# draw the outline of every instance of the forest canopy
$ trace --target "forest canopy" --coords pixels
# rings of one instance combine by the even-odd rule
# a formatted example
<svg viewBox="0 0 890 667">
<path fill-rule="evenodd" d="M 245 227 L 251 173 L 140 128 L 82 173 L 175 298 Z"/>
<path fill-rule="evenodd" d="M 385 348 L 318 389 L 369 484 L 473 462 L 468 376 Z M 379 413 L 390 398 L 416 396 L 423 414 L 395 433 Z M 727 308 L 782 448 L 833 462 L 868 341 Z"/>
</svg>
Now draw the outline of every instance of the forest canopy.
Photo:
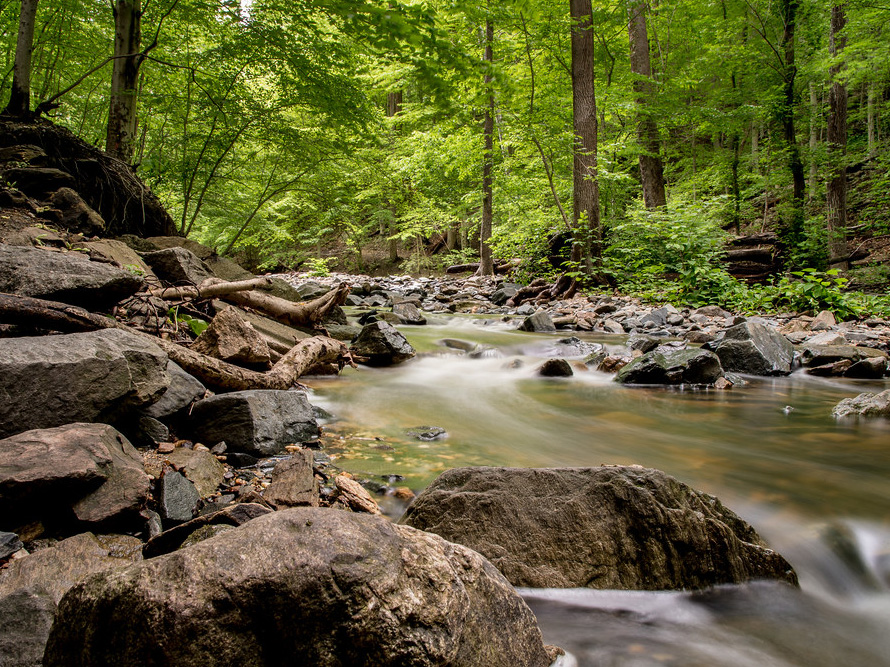
<svg viewBox="0 0 890 667">
<path fill-rule="evenodd" d="M 804 283 L 886 289 L 888 268 L 880 253 L 863 258 L 863 249 L 890 233 L 890 161 L 886 148 L 890 91 L 890 8 L 861 0 L 825 3 L 813 0 L 511 1 L 497 3 L 306 0 L 0 0 L 6 115 L 47 118 L 129 163 L 169 209 L 179 232 L 262 269 L 339 266 L 361 271 L 387 266 L 414 272 L 474 261 L 520 260 L 522 277 L 561 272 L 604 286 L 748 308 L 776 305 L 776 292 Z M 26 101 L 16 94 L 17 45 L 28 10 L 34 19 Z M 770 241 L 755 247 L 726 245 L 735 237 Z M 749 261 L 767 254 L 767 271 Z M 565 262 L 551 257 L 561 247 Z"/>
</svg>

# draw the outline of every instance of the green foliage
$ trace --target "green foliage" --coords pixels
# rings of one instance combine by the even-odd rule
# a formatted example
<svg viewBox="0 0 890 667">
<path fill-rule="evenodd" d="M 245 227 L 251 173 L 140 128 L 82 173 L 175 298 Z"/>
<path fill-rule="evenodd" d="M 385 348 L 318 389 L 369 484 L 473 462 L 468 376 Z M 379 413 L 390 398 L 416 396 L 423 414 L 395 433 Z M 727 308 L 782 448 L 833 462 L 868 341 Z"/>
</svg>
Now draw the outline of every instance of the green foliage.
<svg viewBox="0 0 890 667">
<path fill-rule="evenodd" d="M 183 324 L 188 327 L 191 332 L 197 337 L 206 330 L 210 324 L 204 320 L 179 311 L 178 307 L 171 307 L 168 312 L 168 317 L 174 322 Z"/>
<path fill-rule="evenodd" d="M 329 276 L 331 272 L 330 265 L 338 260 L 334 257 L 320 258 L 312 257 L 306 260 L 305 265 L 306 270 L 309 275 L 315 277 L 324 277 Z"/>
</svg>

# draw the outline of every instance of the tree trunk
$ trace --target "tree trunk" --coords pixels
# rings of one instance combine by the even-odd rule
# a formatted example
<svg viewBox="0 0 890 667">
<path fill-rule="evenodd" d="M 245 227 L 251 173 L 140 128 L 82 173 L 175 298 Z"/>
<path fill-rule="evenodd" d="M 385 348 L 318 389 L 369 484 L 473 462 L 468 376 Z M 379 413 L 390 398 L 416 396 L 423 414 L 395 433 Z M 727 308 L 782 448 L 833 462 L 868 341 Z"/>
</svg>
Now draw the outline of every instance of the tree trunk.
<svg viewBox="0 0 890 667">
<path fill-rule="evenodd" d="M 304 327 L 312 327 L 321 322 L 334 307 L 343 305 L 349 292 L 349 286 L 345 283 L 341 283 L 335 289 L 312 301 L 301 303 L 295 303 L 275 296 L 253 291 L 237 292 L 226 295 L 225 300 L 238 305 L 255 309 L 289 326 Z"/>
<path fill-rule="evenodd" d="M 387 93 L 387 98 L 386 117 L 394 117 L 402 111 L 403 99 L 403 90 L 398 90 Z"/>
<path fill-rule="evenodd" d="M 141 0 L 116 0 L 113 10 L 115 25 L 114 59 L 106 143 L 106 151 L 127 164 L 131 163 L 136 146 L 137 108 L 137 90 L 139 69 L 144 56 L 139 52 L 141 44 Z"/>
<path fill-rule="evenodd" d="M 795 33 L 797 13 L 800 0 L 782 0 L 781 7 L 784 28 L 781 45 L 784 55 L 783 80 L 783 99 L 779 112 L 784 134 L 785 141 L 789 151 L 789 163 L 793 184 L 793 207 L 792 218 L 788 223 L 789 242 L 796 245 L 802 241 L 803 231 L 803 208 L 806 186 L 804 170 L 796 137 L 794 118 L 795 97 L 794 90 L 797 71 L 795 60 Z"/>
<path fill-rule="evenodd" d="M 21 5 L 18 29 L 11 95 L 3 114 L 25 119 L 30 115 L 30 91 L 31 65 L 33 49 L 33 38 L 35 26 L 37 8 L 39 0 L 21 0 Z"/>
<path fill-rule="evenodd" d="M 868 86 L 867 111 L 868 158 L 873 158 L 876 152 L 875 109 L 876 88 L 874 82 L 869 82 Z"/>
<path fill-rule="evenodd" d="M 809 178 L 809 201 L 815 200 L 817 181 L 817 173 L 816 150 L 818 138 L 818 118 L 819 110 L 818 97 L 816 91 L 815 83 L 811 81 L 809 85 L 810 113 L 809 148 L 810 157 Z"/>
<path fill-rule="evenodd" d="M 594 41 L 591 0 L 570 0 L 570 12 L 572 21 L 571 42 L 571 55 L 574 148 L 573 155 L 573 218 L 574 234 L 572 256 L 573 261 L 590 260 L 595 264 L 594 272 L 599 273 L 601 253 L 601 235 L 598 182 L 597 175 L 597 137 L 598 127 L 595 92 Z"/>
<path fill-rule="evenodd" d="M 491 249 L 489 243 L 492 234 L 493 212 L 493 189 L 492 184 L 494 117 L 494 97 L 492 89 L 492 79 L 491 69 L 493 62 L 493 26 L 491 21 L 487 19 L 485 30 L 485 41 L 484 60 L 488 68 L 484 76 L 484 84 L 488 94 L 483 127 L 484 143 L 482 188 L 483 192 L 482 215 L 480 234 L 480 266 L 477 274 L 484 276 L 494 276 L 494 270 Z"/>
<path fill-rule="evenodd" d="M 392 91 L 387 93 L 386 116 L 392 118 L 396 116 L 402 112 L 403 102 L 403 90 Z M 390 238 L 388 243 L 389 247 L 389 258 L 392 263 L 398 262 L 400 258 L 398 252 L 398 238 Z M 394 237 L 397 231 L 395 222 L 396 214 L 395 206 L 392 204 L 391 209 L 393 221 L 388 224 L 390 237 Z M 397 133 L 397 128 L 394 122 L 392 128 L 394 133 Z M 383 229 L 381 229 L 381 234 L 383 233 Z"/>
<path fill-rule="evenodd" d="M 634 90 L 637 95 L 636 104 L 638 115 L 637 133 L 641 151 L 639 159 L 641 181 L 645 206 L 650 209 L 665 206 L 666 200 L 663 167 L 660 155 L 660 142 L 658 129 L 651 107 L 651 101 L 654 91 L 654 85 L 651 79 L 651 68 L 646 19 L 646 0 L 632 0 L 629 9 L 629 19 L 628 28 L 630 44 L 630 55 L 631 71 L 635 74 Z"/>
<path fill-rule="evenodd" d="M 829 261 L 831 268 L 847 268 L 846 217 L 846 168 L 847 124 L 847 91 L 845 85 L 839 81 L 839 75 L 844 66 L 841 62 L 832 65 L 829 71 L 832 80 L 829 95 L 829 116 L 827 141 L 829 149 L 829 177 L 826 190 Z M 833 59 L 843 54 L 846 39 L 842 32 L 846 23 L 846 6 L 844 2 L 832 6 L 830 23 L 829 50 Z"/>
</svg>

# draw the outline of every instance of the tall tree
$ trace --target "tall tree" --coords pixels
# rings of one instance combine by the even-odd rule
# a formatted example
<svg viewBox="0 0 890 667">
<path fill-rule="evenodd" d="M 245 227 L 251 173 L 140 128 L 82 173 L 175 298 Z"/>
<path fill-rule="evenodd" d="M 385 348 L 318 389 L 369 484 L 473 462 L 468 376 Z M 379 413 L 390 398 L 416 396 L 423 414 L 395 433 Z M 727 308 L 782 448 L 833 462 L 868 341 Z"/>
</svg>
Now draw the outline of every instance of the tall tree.
<svg viewBox="0 0 890 667">
<path fill-rule="evenodd" d="M 106 141 L 106 151 L 127 163 L 131 162 L 136 145 L 137 109 L 137 90 L 140 66 L 146 54 L 140 53 L 142 8 L 141 0 L 117 0 L 112 7 L 115 24 L 114 58 Z"/>
<path fill-rule="evenodd" d="M 571 38 L 571 56 L 574 148 L 573 171 L 574 238 L 572 256 L 574 261 L 590 258 L 596 265 L 594 270 L 598 273 L 601 254 L 601 236 L 598 181 L 597 176 L 597 115 L 595 91 L 594 50 L 594 35 L 591 0 L 570 0 L 570 13 L 572 21 Z"/>
<path fill-rule="evenodd" d="M 494 97 L 492 86 L 493 79 L 491 69 L 493 62 L 493 25 L 491 19 L 487 19 L 485 26 L 485 38 L 484 61 L 487 68 L 484 77 L 484 82 L 487 94 L 487 102 L 484 119 L 483 131 L 485 145 L 483 159 L 483 176 L 482 183 L 483 195 L 482 216 L 480 234 L 480 265 L 478 271 L 478 275 L 489 276 L 494 275 L 494 271 L 491 247 L 489 243 L 492 233 L 493 211 L 493 188 L 492 177 L 493 163 Z"/>
<path fill-rule="evenodd" d="M 847 179 L 846 174 L 847 122 L 847 89 L 840 77 L 844 64 L 839 61 L 845 46 L 845 38 L 843 31 L 846 24 L 846 2 L 832 4 L 830 20 L 829 51 L 834 61 L 830 67 L 831 85 L 829 92 L 829 114 L 827 140 L 829 151 L 829 175 L 826 191 L 829 263 L 833 267 L 847 267 L 846 214 Z"/>
<path fill-rule="evenodd" d="M 783 32 L 781 42 L 781 48 L 784 59 L 782 71 L 783 87 L 783 97 L 779 112 L 780 120 L 783 127 L 785 141 L 789 151 L 789 164 L 792 176 L 794 212 L 790 227 L 790 240 L 796 242 L 801 239 L 803 220 L 803 205 L 806 187 L 804 169 L 796 136 L 795 123 L 795 108 L 796 104 L 795 85 L 798 70 L 795 59 L 795 50 L 797 17 L 800 0 L 781 0 L 780 10 L 783 23 Z"/>
<path fill-rule="evenodd" d="M 628 30 L 630 45 L 630 58 L 631 70 L 635 76 L 633 87 L 637 96 L 636 101 L 638 116 L 637 134 L 640 147 L 639 166 L 645 206 L 650 209 L 665 206 L 666 200 L 663 166 L 660 154 L 660 143 L 658 127 L 651 108 L 654 89 L 652 74 L 646 15 L 647 4 L 645 0 L 632 0 L 629 6 Z"/>
<path fill-rule="evenodd" d="M 31 61 L 32 63 L 33 43 L 37 8 L 39 0 L 21 0 L 20 13 L 14 65 L 12 87 L 10 99 L 3 113 L 25 119 L 30 113 Z"/>
</svg>

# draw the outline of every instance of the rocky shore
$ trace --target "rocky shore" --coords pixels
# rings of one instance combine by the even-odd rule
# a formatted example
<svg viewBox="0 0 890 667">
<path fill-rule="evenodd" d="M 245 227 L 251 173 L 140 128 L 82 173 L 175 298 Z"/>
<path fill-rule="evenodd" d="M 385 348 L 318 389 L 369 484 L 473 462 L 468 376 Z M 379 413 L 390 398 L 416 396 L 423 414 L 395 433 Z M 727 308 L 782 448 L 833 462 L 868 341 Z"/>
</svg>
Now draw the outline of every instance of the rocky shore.
<svg viewBox="0 0 890 667">
<path fill-rule="evenodd" d="M 251 283 L 251 289 L 212 295 L 203 289 L 258 279 L 192 242 L 170 238 L 91 241 L 24 229 L 0 245 L 0 580 L 0 653 L 23 665 L 175 664 L 179 665 L 278 664 L 286 659 L 311 665 L 550 665 L 560 650 L 545 646 L 533 616 L 513 586 L 687 590 L 768 577 L 796 585 L 795 572 L 744 521 L 720 503 L 659 471 L 636 467 L 535 470 L 484 468 L 451 470 L 422 492 L 398 524 L 380 515 L 376 493 L 327 462 L 319 440 L 321 413 L 295 379 L 338 370 L 342 362 L 379 366 L 408 362 L 416 353 L 394 325 L 423 326 L 428 319 L 462 313 L 525 331 L 565 333 L 540 373 L 551 377 L 579 372 L 613 372 L 618 383 L 651 385 L 700 385 L 726 390 L 750 375 L 784 375 L 800 367 L 813 374 L 879 379 L 888 373 L 890 324 L 878 319 L 838 324 L 829 313 L 749 319 L 711 307 L 692 310 L 648 304 L 613 294 L 552 300 L 547 292 L 478 278 L 458 279 L 277 276 Z M 841 409 L 838 414 L 887 415 L 885 393 Z M 626 348 L 619 355 L 579 336 L 581 331 L 610 336 Z M 114 315 L 113 323 L 96 320 L 92 310 Z M 410 499 L 410 488 L 382 489 Z"/>
</svg>

